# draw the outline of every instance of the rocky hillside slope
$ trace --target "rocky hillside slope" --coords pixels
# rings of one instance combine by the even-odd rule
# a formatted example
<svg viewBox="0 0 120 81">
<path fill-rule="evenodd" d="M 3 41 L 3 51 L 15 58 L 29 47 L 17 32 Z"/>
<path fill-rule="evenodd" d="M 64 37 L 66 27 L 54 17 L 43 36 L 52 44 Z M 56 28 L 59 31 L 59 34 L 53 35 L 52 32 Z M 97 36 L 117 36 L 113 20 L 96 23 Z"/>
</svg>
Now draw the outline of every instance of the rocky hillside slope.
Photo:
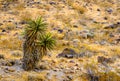
<svg viewBox="0 0 120 81">
<path fill-rule="evenodd" d="M 109 81 L 120 81 L 120 0 L 0 0 L 0 81 Z M 42 16 L 48 25 L 48 31 L 52 33 L 54 37 L 57 41 L 57 44 L 54 50 L 48 53 L 39 64 L 39 66 L 33 71 L 28 72 L 24 71 L 21 67 L 22 63 L 22 55 L 23 57 L 22 48 L 22 44 L 24 40 L 22 34 L 24 28 L 27 24 L 27 20 L 37 18 L 38 16 Z"/>
</svg>

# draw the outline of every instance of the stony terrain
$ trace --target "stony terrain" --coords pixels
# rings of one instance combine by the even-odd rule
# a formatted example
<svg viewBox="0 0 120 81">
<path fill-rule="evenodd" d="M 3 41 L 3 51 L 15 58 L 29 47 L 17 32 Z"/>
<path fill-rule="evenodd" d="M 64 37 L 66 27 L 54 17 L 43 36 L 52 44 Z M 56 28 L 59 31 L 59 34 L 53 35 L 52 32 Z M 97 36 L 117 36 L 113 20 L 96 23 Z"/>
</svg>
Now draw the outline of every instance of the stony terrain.
<svg viewBox="0 0 120 81">
<path fill-rule="evenodd" d="M 0 81 L 120 81 L 120 0 L 0 0 Z M 22 66 L 22 58 L 23 54 L 22 49 L 22 44 L 24 40 L 22 33 L 24 28 L 27 24 L 27 20 L 37 18 L 38 16 L 42 16 L 48 25 L 48 31 L 52 33 L 54 37 L 57 41 L 57 44 L 53 51 L 48 52 L 48 55 L 43 58 L 40 62 L 37 68 L 33 71 L 24 71 L 21 66 Z"/>
</svg>

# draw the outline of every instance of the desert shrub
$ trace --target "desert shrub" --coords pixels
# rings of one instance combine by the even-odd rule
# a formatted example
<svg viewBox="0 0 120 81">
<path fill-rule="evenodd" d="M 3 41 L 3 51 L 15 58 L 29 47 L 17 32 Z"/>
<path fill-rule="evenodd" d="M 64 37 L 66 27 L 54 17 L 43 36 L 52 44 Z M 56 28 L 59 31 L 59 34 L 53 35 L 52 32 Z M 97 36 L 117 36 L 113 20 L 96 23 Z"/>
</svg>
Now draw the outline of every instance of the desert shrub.
<svg viewBox="0 0 120 81">
<path fill-rule="evenodd" d="M 53 40 L 51 34 L 46 34 L 47 25 L 45 21 L 42 20 L 42 17 L 39 17 L 35 20 L 30 20 L 27 27 L 25 29 L 25 34 L 24 32 L 25 40 L 23 44 L 23 54 L 24 52 L 23 61 L 23 69 L 26 70 L 33 70 L 37 65 L 39 61 L 40 60 L 41 60 L 43 56 L 47 54 L 47 50 L 51 50 L 53 48 L 54 44 L 54 38 Z"/>
</svg>

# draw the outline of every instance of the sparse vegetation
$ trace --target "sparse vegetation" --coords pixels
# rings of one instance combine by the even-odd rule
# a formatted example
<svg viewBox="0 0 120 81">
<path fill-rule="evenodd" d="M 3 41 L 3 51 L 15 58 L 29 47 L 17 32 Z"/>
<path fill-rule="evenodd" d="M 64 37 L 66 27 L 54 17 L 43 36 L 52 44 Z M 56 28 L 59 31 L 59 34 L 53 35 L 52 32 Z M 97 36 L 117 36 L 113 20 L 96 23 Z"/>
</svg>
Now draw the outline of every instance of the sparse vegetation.
<svg viewBox="0 0 120 81">
<path fill-rule="evenodd" d="M 36 41 L 40 35 L 41 36 L 46 30 L 46 23 L 41 19 L 43 18 L 38 18 L 34 21 L 35 20 L 30 20 L 28 25 L 25 29 L 25 40 L 23 46 L 24 55 L 23 58 L 23 66 L 24 70 L 33 70 L 36 66 L 39 61 L 40 58 L 39 55 L 38 47 L 36 45 Z"/>
<path fill-rule="evenodd" d="M 37 81 L 41 80 L 42 81 L 97 81 L 119 81 L 120 79 L 120 20 L 120 15 L 119 17 L 120 9 L 119 4 L 120 4 L 118 0 L 0 0 L 0 81 L 33 81 L 33 80 Z M 43 19 L 37 16 L 41 16 L 45 19 Z M 22 37 L 20 33 L 23 31 Z"/>
<path fill-rule="evenodd" d="M 45 54 L 46 56 L 47 50 L 51 50 L 55 44 L 55 42 L 53 38 L 52 40 L 51 34 L 46 34 L 45 36 L 46 26 L 47 24 L 43 21 L 41 17 L 37 18 L 34 22 L 34 20 L 30 20 L 29 24 L 28 25 L 25 29 L 25 41 L 23 47 L 24 54 L 23 59 L 23 68 L 26 70 L 33 70 L 37 65 L 40 59 L 42 59 L 42 58 Z M 39 43 L 36 43 L 37 42 Z"/>
<path fill-rule="evenodd" d="M 37 43 L 38 47 L 39 47 L 40 57 L 41 58 L 46 55 L 47 55 L 47 51 L 50 50 L 52 50 L 55 45 L 55 40 L 53 39 L 51 34 L 49 33 L 41 36 L 40 37 Z"/>
</svg>

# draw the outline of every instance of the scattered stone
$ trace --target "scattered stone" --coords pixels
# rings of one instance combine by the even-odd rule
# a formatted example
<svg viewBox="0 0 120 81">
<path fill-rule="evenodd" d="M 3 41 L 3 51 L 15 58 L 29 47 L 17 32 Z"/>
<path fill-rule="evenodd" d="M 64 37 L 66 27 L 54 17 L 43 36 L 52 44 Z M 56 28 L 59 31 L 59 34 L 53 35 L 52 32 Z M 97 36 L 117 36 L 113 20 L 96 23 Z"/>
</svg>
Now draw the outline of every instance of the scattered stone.
<svg viewBox="0 0 120 81">
<path fill-rule="evenodd" d="M 69 58 L 73 58 L 77 56 L 77 54 L 73 49 L 69 48 L 65 48 L 62 53 L 58 54 L 57 58 L 58 57 L 62 57 Z"/>
</svg>

